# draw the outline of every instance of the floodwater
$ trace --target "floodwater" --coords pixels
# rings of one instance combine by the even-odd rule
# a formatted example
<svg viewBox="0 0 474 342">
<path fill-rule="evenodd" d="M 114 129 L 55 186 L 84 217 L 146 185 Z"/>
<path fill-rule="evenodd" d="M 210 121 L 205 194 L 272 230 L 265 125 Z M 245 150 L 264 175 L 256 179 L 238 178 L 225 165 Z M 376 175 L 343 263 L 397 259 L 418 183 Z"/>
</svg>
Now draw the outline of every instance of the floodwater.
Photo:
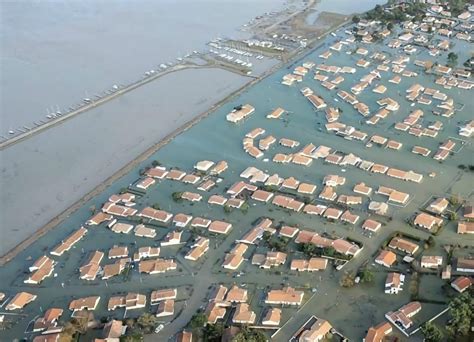
<svg viewBox="0 0 474 342">
<path fill-rule="evenodd" d="M 240 36 L 245 34 L 235 29 L 259 14 L 280 8 L 287 2 L 260 1 L 249 6 L 243 2 L 208 1 L 185 1 L 135 2 L 132 6 L 128 1 L 108 2 L 60 2 L 10 2 L 2 4 L 2 17 L 0 91 L 0 134 L 44 118 L 48 113 L 65 108 L 112 86 L 134 80 L 144 72 L 192 51 L 201 49 L 208 40 L 215 37 Z M 133 94 L 91 111 L 0 152 L 0 178 L 1 198 L 0 221 L 3 231 L 9 237 L 0 242 L 0 255 L 2 255 L 82 197 L 107 177 L 154 143 L 228 94 L 242 86 L 248 79 L 213 70 L 203 72 L 187 71 L 169 75 L 144 89 L 135 89 Z M 271 65 L 270 61 L 256 65 L 258 74 Z M 372 7 L 372 0 L 368 0 L 360 6 Z M 138 124 L 130 131 L 130 119 Z M 339 12 L 345 5 L 332 8 Z M 328 6 L 325 0 L 317 6 Z M 214 82 L 208 82 L 212 75 Z M 234 15 L 236 10 L 242 15 Z"/>
<path fill-rule="evenodd" d="M 453 190 L 465 197 L 472 196 L 472 175 L 457 168 L 459 164 L 472 164 L 473 146 L 468 141 L 460 151 L 442 163 L 410 153 L 413 145 L 422 145 L 435 151 L 440 141 L 457 136 L 457 123 L 472 118 L 473 101 L 465 90 L 445 90 L 433 84 L 434 76 L 428 76 L 411 64 L 408 69 L 421 73 L 417 79 L 404 78 L 398 86 L 387 82 L 394 75 L 387 71 L 380 82 L 389 88 L 385 95 L 374 95 L 370 87 L 357 97 L 375 112 L 378 108 L 376 100 L 388 95 L 398 101 L 402 107 L 375 127 L 364 124 L 363 118 L 347 104 L 336 100 L 336 90 L 328 91 L 308 74 L 302 83 L 289 88 L 280 84 L 282 76 L 306 60 L 321 62 L 319 55 L 339 38 L 328 37 L 326 43 L 300 61 L 284 67 L 226 104 L 201 122 L 179 136 L 83 207 L 0 270 L 0 278 L 9 280 L 2 289 L 9 297 L 21 289 L 39 294 L 39 298 L 24 310 L 25 316 L 10 318 L 18 323 L 2 335 L 7 339 L 21 336 L 29 320 L 49 306 L 66 307 L 71 298 L 92 295 L 102 295 L 95 317 L 109 316 L 123 317 L 123 311 L 107 312 L 107 301 L 112 294 L 136 291 L 147 295 L 156 288 L 178 287 L 178 309 L 186 307 L 177 320 L 166 327 L 157 338 L 169 337 L 183 327 L 191 316 L 204 302 L 210 285 L 221 282 L 230 285 L 233 281 L 248 286 L 252 295 L 251 306 L 259 315 L 263 310 L 261 299 L 266 287 L 279 288 L 284 282 L 299 287 L 309 286 L 318 289 L 315 294 L 308 290 L 305 295 L 306 305 L 299 310 L 284 308 L 283 320 L 292 319 L 273 340 L 286 341 L 312 314 L 329 320 L 334 327 L 352 340 L 362 340 L 368 327 L 382 322 L 387 311 L 396 309 L 410 300 L 407 284 L 402 294 L 392 297 L 382 294 L 386 270 L 376 268 L 376 282 L 349 289 L 341 289 L 338 284 L 340 273 L 330 270 L 317 274 L 296 275 L 288 272 L 288 264 L 275 270 L 285 274 L 260 270 L 246 262 L 241 269 L 246 275 L 233 279 L 219 267 L 225 252 L 261 217 L 271 217 L 276 224 L 298 225 L 317 232 L 353 238 L 363 243 L 364 250 L 346 266 L 346 270 L 356 270 L 366 259 L 371 263 L 380 245 L 398 230 L 425 239 L 430 235 L 406 224 L 405 220 L 434 196 L 448 196 Z M 190 173 L 197 160 L 228 160 L 229 168 L 222 176 L 224 180 L 208 193 L 202 193 L 204 201 L 193 204 L 187 202 L 177 203 L 172 200 L 172 193 L 178 191 L 197 191 L 194 186 L 166 180 L 154 186 L 142 197 L 137 200 L 137 209 L 155 204 L 172 213 L 184 213 L 229 221 L 235 226 L 227 238 L 211 237 L 211 247 L 204 260 L 194 265 L 184 260 L 176 247 L 162 248 L 163 257 L 178 257 L 179 269 L 166 275 L 140 276 L 136 270 L 105 283 L 99 280 L 89 284 L 78 280 L 77 268 L 84 263 L 91 251 L 98 249 L 106 251 L 115 244 L 127 245 L 133 254 L 139 246 L 156 245 L 172 227 L 157 227 L 157 239 L 138 238 L 132 235 L 116 235 L 103 226 L 92 227 L 85 238 L 70 252 L 58 259 L 57 277 L 48 279 L 39 287 L 23 285 L 24 272 L 33 260 L 48 251 L 63 238 L 82 225 L 91 214 L 90 206 L 98 207 L 111 195 L 139 179 L 139 170 L 157 160 L 167 167 L 178 167 Z M 411 201 L 405 208 L 390 206 L 392 221 L 388 220 L 380 232 L 371 237 L 364 235 L 360 226 L 350 227 L 340 223 L 329 223 L 324 219 L 299 213 L 289 213 L 274 206 L 251 201 L 247 214 L 238 210 L 226 214 L 222 207 L 207 205 L 209 194 L 222 193 L 239 178 L 239 174 L 248 166 L 255 166 L 271 174 L 277 173 L 282 177 L 293 176 L 302 181 L 317 184 L 319 193 L 324 175 L 337 174 L 347 177 L 346 184 L 337 188 L 337 194 L 351 194 L 355 183 L 364 182 L 375 189 L 382 184 L 411 194 Z M 425 176 L 421 184 L 410 183 L 350 167 L 345 170 L 316 159 L 311 166 L 283 165 L 252 159 L 242 149 L 242 139 L 246 133 L 261 126 L 278 139 L 284 137 L 297 140 L 304 146 L 309 143 L 328 146 L 345 153 L 351 152 L 365 159 L 405 170 L 413 170 Z M 324 113 L 316 112 L 299 91 L 307 85 L 325 99 L 328 105 L 342 108 L 341 122 L 350 124 L 371 135 L 376 133 L 403 143 L 401 150 L 397 151 L 376 147 L 366 148 L 364 143 L 346 140 L 319 129 L 325 125 Z M 415 82 L 438 89 L 454 98 L 457 105 L 465 106 L 450 119 L 432 115 L 430 106 L 417 105 L 413 108 L 405 99 L 405 90 Z M 437 139 L 426 137 L 417 138 L 393 129 L 393 124 L 401 120 L 416 108 L 424 110 L 423 126 L 437 119 L 445 124 Z M 421 279 L 423 303 L 422 310 L 415 318 L 415 324 L 420 324 L 443 309 L 443 304 L 428 303 L 440 300 L 442 280 L 425 274 Z M 472 238 L 456 235 L 454 223 L 450 223 L 437 238 L 437 246 L 428 252 L 445 256 L 442 246 L 447 243 L 472 244 Z M 226 121 L 225 116 L 235 105 L 251 103 L 257 110 L 251 117 L 236 125 Z M 341 66 L 354 66 L 359 57 L 342 52 L 334 54 L 326 63 Z M 372 69 L 358 69 L 356 73 L 343 75 L 345 80 L 338 88 L 347 90 Z M 277 106 L 290 111 L 284 120 L 269 120 L 264 117 Z M 466 59 L 470 50 L 468 43 L 456 41 L 455 49 L 461 62 Z M 274 144 L 264 157 L 271 159 L 276 152 L 290 153 L 290 149 Z M 100 157 L 105 131 L 96 131 L 96 153 Z M 368 199 L 364 199 L 364 204 L 353 209 L 361 216 L 361 221 L 368 217 L 367 208 Z M 367 46 L 370 52 L 383 51 L 390 55 L 394 52 L 382 45 Z M 130 131 L 139 126 L 140 120 L 128 120 Z M 428 58 L 426 52 L 412 56 L 410 60 Z M 190 244 L 191 232 L 186 228 L 183 238 Z M 372 199 L 383 201 L 387 199 L 374 193 Z M 127 317 L 137 315 L 144 311 L 128 312 Z M 250 258 L 255 248 L 251 247 L 245 258 Z M 436 178 L 428 178 L 428 173 L 435 171 Z M 290 251 L 297 248 L 292 242 L 289 246 Z M 71 168 L 63 169 L 65 173 L 75 171 Z M 190 286 L 195 296 L 189 297 Z M 75 131 L 71 120 L 70 131 Z"/>
<path fill-rule="evenodd" d="M 144 72 L 192 51 L 203 49 L 206 42 L 216 37 L 239 36 L 244 33 L 235 30 L 257 15 L 280 8 L 284 1 L 260 1 L 249 6 L 244 2 L 202 0 L 198 1 L 133 1 L 113 1 L 45 2 L 30 1 L 2 2 L 1 11 L 0 134 L 4 134 L 11 128 L 28 125 L 47 116 L 47 107 L 51 111 L 78 103 L 82 98 L 141 77 Z M 114 172 L 152 145 L 250 80 L 225 71 L 213 70 L 190 70 L 172 74 L 111 102 L 0 152 L 0 185 L 1 193 L 0 226 L 7 237 L 0 242 L 0 254 L 2 255 L 82 197 Z M 274 61 L 267 61 L 258 68 L 271 66 Z"/>
</svg>

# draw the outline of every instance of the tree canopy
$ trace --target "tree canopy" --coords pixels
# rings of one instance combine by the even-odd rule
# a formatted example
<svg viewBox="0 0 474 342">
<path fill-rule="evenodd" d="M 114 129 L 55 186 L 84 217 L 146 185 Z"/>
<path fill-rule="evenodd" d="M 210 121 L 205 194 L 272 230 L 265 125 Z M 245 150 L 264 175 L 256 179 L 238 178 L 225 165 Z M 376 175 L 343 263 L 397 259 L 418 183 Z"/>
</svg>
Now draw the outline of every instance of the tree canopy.
<svg viewBox="0 0 474 342">
<path fill-rule="evenodd" d="M 374 280 L 374 274 L 370 269 L 366 268 L 364 268 L 361 272 L 360 276 L 362 281 L 362 282 L 367 283 L 373 282 Z"/>
<path fill-rule="evenodd" d="M 448 55 L 448 64 L 451 66 L 455 66 L 457 63 L 458 59 L 458 55 L 456 53 L 452 52 L 451 51 Z"/>
<path fill-rule="evenodd" d="M 427 322 L 421 326 L 421 330 L 424 336 L 426 342 L 439 342 L 443 340 L 443 334 L 439 327 L 437 326 L 432 322 Z"/>
<path fill-rule="evenodd" d="M 465 5 L 467 1 L 465 0 L 449 0 L 449 4 L 450 10 L 453 16 L 456 16 L 463 12 Z"/>
<path fill-rule="evenodd" d="M 158 325 L 158 319 L 155 315 L 148 313 L 143 313 L 139 318 L 138 316 L 137 322 L 138 326 L 146 333 L 150 333 L 153 332 Z"/>
<path fill-rule="evenodd" d="M 471 294 L 468 292 L 466 292 L 452 299 L 449 304 L 450 312 L 450 319 L 448 323 L 447 328 L 448 332 L 454 337 L 468 335 L 474 315 L 473 311 L 474 305 L 474 301 Z"/>
<path fill-rule="evenodd" d="M 191 320 L 191 327 L 194 329 L 198 328 L 202 328 L 206 323 L 207 322 L 207 318 L 205 314 L 201 312 L 199 313 L 194 314 Z"/>
<path fill-rule="evenodd" d="M 268 340 L 263 332 L 245 327 L 238 333 L 235 336 L 232 340 L 232 342 L 265 342 Z"/>
</svg>

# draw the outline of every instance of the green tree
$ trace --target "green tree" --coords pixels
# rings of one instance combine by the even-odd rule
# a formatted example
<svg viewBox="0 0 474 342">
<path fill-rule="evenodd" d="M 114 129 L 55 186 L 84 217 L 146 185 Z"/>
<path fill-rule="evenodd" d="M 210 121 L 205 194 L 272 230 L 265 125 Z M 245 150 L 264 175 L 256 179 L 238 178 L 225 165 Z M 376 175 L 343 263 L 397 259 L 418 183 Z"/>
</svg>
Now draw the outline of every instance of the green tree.
<svg viewBox="0 0 474 342">
<path fill-rule="evenodd" d="M 215 324 L 209 324 L 205 326 L 203 333 L 203 337 L 205 341 L 210 342 L 219 342 L 222 340 L 223 330 L 224 332 L 224 327 L 222 323 L 217 323 Z"/>
<path fill-rule="evenodd" d="M 411 279 L 409 283 L 409 292 L 412 299 L 416 299 L 418 297 L 419 289 L 419 276 L 417 272 L 414 272 L 411 277 Z"/>
<path fill-rule="evenodd" d="M 462 201 L 462 199 L 460 195 L 458 194 L 454 194 L 450 197 L 449 202 L 454 206 L 460 204 Z"/>
<path fill-rule="evenodd" d="M 357 16 L 353 16 L 352 18 L 352 22 L 356 24 L 360 22 L 360 18 Z"/>
<path fill-rule="evenodd" d="M 180 192 L 173 192 L 172 195 L 172 199 L 176 202 L 180 201 L 182 198 L 182 194 L 184 193 Z"/>
<path fill-rule="evenodd" d="M 138 325 L 145 333 L 149 333 L 153 332 L 158 325 L 158 319 L 156 316 L 149 313 L 143 313 L 137 320 Z"/>
<path fill-rule="evenodd" d="M 434 238 L 432 237 L 434 236 L 429 236 L 427 240 L 426 239 L 426 244 L 428 248 L 430 248 L 434 247 L 436 243 Z"/>
<path fill-rule="evenodd" d="M 375 13 L 379 16 L 381 16 L 383 13 L 383 8 L 382 6 L 377 4 L 374 9 Z"/>
<path fill-rule="evenodd" d="M 191 327 L 194 329 L 198 328 L 202 328 L 207 322 L 207 318 L 205 314 L 201 312 L 199 312 L 194 315 L 193 316 L 191 320 Z"/>
<path fill-rule="evenodd" d="M 370 269 L 366 268 L 364 268 L 361 272 L 360 278 L 361 276 L 361 281 L 365 283 L 370 283 L 374 281 L 374 274 Z"/>
<path fill-rule="evenodd" d="M 263 241 L 267 242 L 267 244 L 270 240 L 272 236 L 272 234 L 268 231 L 264 231 L 262 237 Z"/>
<path fill-rule="evenodd" d="M 448 55 L 448 65 L 452 66 L 456 66 L 458 62 L 458 55 L 456 53 L 452 52 L 451 51 Z"/>
<path fill-rule="evenodd" d="M 120 342 L 139 342 L 144 340 L 143 334 L 138 332 L 133 332 L 132 334 L 120 337 Z"/>
<path fill-rule="evenodd" d="M 232 340 L 232 342 L 264 342 L 268 341 L 266 336 L 263 332 L 245 327 L 241 329 L 241 331 L 237 334 L 236 334 Z"/>
<path fill-rule="evenodd" d="M 448 215 L 449 220 L 452 221 L 456 221 L 458 217 L 457 218 L 457 213 L 455 212 L 449 212 Z"/>
<path fill-rule="evenodd" d="M 443 340 L 443 334 L 441 330 L 438 326 L 431 322 L 427 322 L 421 326 L 421 330 L 424 336 L 426 342 L 439 342 Z"/>
<path fill-rule="evenodd" d="M 249 208 L 249 206 L 247 202 L 245 202 L 241 205 L 240 209 L 242 213 L 246 214 L 248 212 Z"/>
<path fill-rule="evenodd" d="M 388 30 L 392 30 L 394 27 L 393 23 L 390 22 L 387 24 L 387 28 Z"/>
<path fill-rule="evenodd" d="M 326 247 L 325 249 L 324 247 L 323 253 L 324 251 L 324 255 L 331 257 L 334 257 L 336 251 L 335 250 L 333 247 Z"/>
<path fill-rule="evenodd" d="M 460 14 L 464 9 L 466 2 L 466 0 L 450 0 L 448 1 L 449 3 L 450 10 L 452 14 L 452 15 L 456 16 Z"/>
<path fill-rule="evenodd" d="M 466 292 L 452 299 L 449 304 L 450 311 L 449 312 L 451 317 L 448 322 L 447 329 L 451 336 L 454 337 L 464 336 L 468 334 L 471 326 L 471 323 L 474 317 L 473 309 L 474 307 L 474 301 L 471 294 L 468 292 Z"/>
<path fill-rule="evenodd" d="M 316 250 L 316 246 L 310 243 L 304 243 L 300 245 L 301 252 L 302 251 L 306 256 L 310 257 L 315 255 Z"/>
</svg>

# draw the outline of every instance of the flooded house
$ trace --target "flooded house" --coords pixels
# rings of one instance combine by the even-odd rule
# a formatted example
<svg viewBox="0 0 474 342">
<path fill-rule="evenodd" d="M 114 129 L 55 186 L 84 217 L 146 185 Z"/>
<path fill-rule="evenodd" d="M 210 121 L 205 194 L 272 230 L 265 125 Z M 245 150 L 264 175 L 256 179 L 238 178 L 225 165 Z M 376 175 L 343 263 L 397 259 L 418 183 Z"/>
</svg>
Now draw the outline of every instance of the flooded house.
<svg viewBox="0 0 474 342">
<path fill-rule="evenodd" d="M 226 118 L 228 122 L 236 123 L 244 119 L 250 115 L 255 112 L 255 108 L 249 104 L 244 104 L 246 105 L 239 106 L 235 108 L 234 109 L 231 113 L 227 114 Z"/>
<path fill-rule="evenodd" d="M 384 340 L 384 337 L 392 333 L 393 329 L 389 322 L 384 322 L 379 324 L 374 327 L 370 327 L 368 331 L 366 336 L 364 337 L 363 342 L 380 342 Z"/>
<path fill-rule="evenodd" d="M 304 292 L 296 290 L 293 288 L 288 286 L 280 290 L 270 290 L 267 294 L 265 300 L 265 304 L 276 305 L 280 305 L 299 306 L 301 305 L 304 297 Z"/>
<path fill-rule="evenodd" d="M 455 289 L 457 292 L 462 293 L 469 289 L 473 283 L 473 279 L 463 276 L 459 276 L 451 283 L 451 287 Z"/>
<path fill-rule="evenodd" d="M 232 224 L 227 222 L 217 220 L 215 221 L 214 221 L 209 225 L 208 230 L 210 232 L 218 234 L 228 234 L 229 232 L 232 228 Z"/>
<path fill-rule="evenodd" d="M 10 311 L 22 309 L 28 304 L 36 300 L 37 297 L 38 296 L 27 292 L 19 292 L 11 299 L 5 307 L 5 310 Z"/>
<path fill-rule="evenodd" d="M 394 272 L 389 272 L 387 275 L 385 282 L 385 288 L 384 292 L 387 294 L 397 294 L 403 290 L 404 283 L 405 279 L 405 275 L 400 273 Z"/>
<path fill-rule="evenodd" d="M 238 243 L 230 252 L 226 254 L 222 267 L 226 269 L 234 270 L 238 269 L 244 260 L 243 254 L 247 251 L 248 247 L 248 246 L 242 243 Z"/>
<path fill-rule="evenodd" d="M 146 273 L 151 275 L 155 274 L 164 273 L 168 271 L 177 270 L 177 265 L 175 261 L 170 259 L 162 259 L 159 258 L 155 259 L 143 260 L 139 262 L 139 273 Z"/>
<path fill-rule="evenodd" d="M 69 305 L 69 310 L 73 311 L 73 313 L 84 310 L 93 311 L 96 309 L 98 304 L 100 300 L 100 296 L 91 296 L 89 297 L 84 297 L 72 300 Z"/>
<path fill-rule="evenodd" d="M 420 264 L 422 268 L 432 268 L 436 269 L 441 266 L 442 266 L 443 262 L 443 260 L 442 256 L 429 256 L 423 255 L 421 258 Z"/>
<path fill-rule="evenodd" d="M 71 249 L 74 245 L 78 242 L 87 234 L 87 230 L 83 227 L 81 227 L 64 240 L 49 253 L 55 256 L 60 256 Z"/>
<path fill-rule="evenodd" d="M 305 259 L 294 259 L 291 261 L 290 268 L 293 271 L 305 272 L 305 271 L 309 272 L 313 272 L 327 269 L 328 259 L 316 257 L 314 257 L 307 260 Z"/>
<path fill-rule="evenodd" d="M 280 325 L 281 317 L 281 309 L 277 308 L 268 308 L 265 315 L 262 319 L 262 325 L 267 326 L 278 326 Z"/>
<path fill-rule="evenodd" d="M 171 289 L 167 289 L 157 290 L 152 291 L 151 295 L 150 296 L 150 303 L 151 305 L 155 305 L 159 304 L 159 302 L 167 300 L 175 300 L 177 297 L 177 291 L 176 287 Z"/>
<path fill-rule="evenodd" d="M 430 215 L 426 213 L 420 213 L 415 217 L 414 221 L 414 225 L 428 230 L 432 230 L 434 227 L 438 226 L 438 227 L 442 225 L 443 223 L 443 219 Z"/>
<path fill-rule="evenodd" d="M 417 244 L 402 238 L 398 237 L 394 237 L 389 243 L 389 247 L 406 253 L 410 255 L 414 255 L 420 247 Z"/>
<path fill-rule="evenodd" d="M 413 324 L 412 317 L 416 315 L 421 309 L 421 303 L 415 301 L 407 304 L 403 306 L 398 310 L 394 312 L 388 312 L 385 316 L 391 323 L 396 325 L 399 324 L 405 329 L 409 329 Z"/>
<path fill-rule="evenodd" d="M 386 250 L 382 250 L 377 257 L 376 256 L 375 263 L 376 263 L 389 268 L 397 261 L 397 257 L 395 253 L 391 251 Z"/>
</svg>

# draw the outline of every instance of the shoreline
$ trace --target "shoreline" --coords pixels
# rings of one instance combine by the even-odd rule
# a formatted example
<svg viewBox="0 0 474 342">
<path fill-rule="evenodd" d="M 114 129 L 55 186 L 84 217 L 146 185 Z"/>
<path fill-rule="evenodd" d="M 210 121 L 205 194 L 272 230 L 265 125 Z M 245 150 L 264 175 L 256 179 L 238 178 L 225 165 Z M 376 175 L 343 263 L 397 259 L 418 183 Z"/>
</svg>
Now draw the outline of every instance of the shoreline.
<svg viewBox="0 0 474 342">
<path fill-rule="evenodd" d="M 74 213 L 87 202 L 105 190 L 116 181 L 128 173 L 139 164 L 151 156 L 176 137 L 191 128 L 226 103 L 252 86 L 271 75 L 288 63 L 293 64 L 304 58 L 312 51 L 320 46 L 326 38 L 326 36 L 350 23 L 351 14 L 345 21 L 334 27 L 329 27 L 319 38 L 309 43 L 307 47 L 301 50 L 297 50 L 291 55 L 267 70 L 257 77 L 215 103 L 205 111 L 197 115 L 193 118 L 171 132 L 159 141 L 148 148 L 104 180 L 85 195 L 66 209 L 57 215 L 36 231 L 0 257 L 0 266 L 3 266 L 29 247 L 36 241 L 52 230 L 69 216 Z"/>
</svg>

